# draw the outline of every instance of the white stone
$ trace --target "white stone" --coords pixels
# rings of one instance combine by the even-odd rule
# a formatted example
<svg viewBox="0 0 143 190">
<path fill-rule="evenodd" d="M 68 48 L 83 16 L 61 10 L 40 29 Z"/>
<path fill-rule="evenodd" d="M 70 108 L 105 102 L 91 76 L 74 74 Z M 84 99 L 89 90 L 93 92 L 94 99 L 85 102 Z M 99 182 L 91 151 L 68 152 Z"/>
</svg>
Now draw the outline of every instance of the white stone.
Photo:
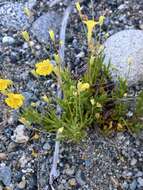
<svg viewBox="0 0 143 190">
<path fill-rule="evenodd" d="M 19 162 L 21 166 L 21 168 L 24 168 L 26 165 L 28 161 L 28 160 L 24 154 L 19 160 Z"/>
<path fill-rule="evenodd" d="M 25 189 L 26 183 L 26 181 L 23 177 L 22 180 L 18 185 L 17 183 L 17 187 L 21 189 Z"/>
<path fill-rule="evenodd" d="M 131 161 L 131 166 L 132 166 L 136 165 L 137 161 L 134 157 Z"/>
<path fill-rule="evenodd" d="M 25 126 L 23 125 L 18 125 L 15 130 L 14 133 L 14 134 L 11 138 L 14 142 L 19 143 L 24 143 L 28 141 L 29 139 L 29 137 L 25 135 L 25 131 L 24 133 L 25 129 Z"/>
<path fill-rule="evenodd" d="M 113 78 L 115 81 L 120 77 L 125 78 L 127 81 L 129 86 L 138 83 L 139 81 L 143 81 L 143 31 L 139 30 L 133 30 L 135 29 L 131 30 L 124 30 L 117 33 L 108 38 L 104 45 L 105 49 L 104 48 L 105 60 L 104 59 L 105 64 L 108 64 L 110 60 L 111 63 L 111 74 Z"/>
<path fill-rule="evenodd" d="M 139 177 L 137 180 L 139 184 L 140 187 L 143 187 L 143 178 Z"/>
<path fill-rule="evenodd" d="M 5 44 L 13 44 L 15 42 L 14 38 L 13 38 L 9 36 L 5 36 L 4 38 L 3 36 L 2 42 Z"/>
</svg>

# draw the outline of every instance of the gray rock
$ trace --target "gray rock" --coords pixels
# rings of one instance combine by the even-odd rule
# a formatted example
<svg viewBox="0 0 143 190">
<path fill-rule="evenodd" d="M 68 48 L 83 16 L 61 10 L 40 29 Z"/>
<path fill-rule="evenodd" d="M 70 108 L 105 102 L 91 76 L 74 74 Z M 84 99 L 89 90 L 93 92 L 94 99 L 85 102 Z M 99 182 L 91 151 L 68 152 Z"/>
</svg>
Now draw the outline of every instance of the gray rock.
<svg viewBox="0 0 143 190">
<path fill-rule="evenodd" d="M 7 151 L 10 152 L 11 152 L 15 151 L 16 147 L 16 143 L 12 142 L 11 141 L 7 147 Z"/>
<path fill-rule="evenodd" d="M 51 148 L 50 144 L 49 143 L 45 143 L 43 146 L 43 149 L 46 150 L 50 150 Z"/>
<path fill-rule="evenodd" d="M 124 189 L 128 189 L 129 186 L 127 182 L 125 181 L 122 185 L 123 190 Z"/>
<path fill-rule="evenodd" d="M 84 173 L 82 171 L 78 170 L 76 174 L 76 179 L 78 184 L 82 186 L 84 186 L 86 183 L 86 179 Z"/>
<path fill-rule="evenodd" d="M 131 166 L 132 166 L 136 165 L 137 161 L 134 157 L 131 161 Z"/>
<path fill-rule="evenodd" d="M 139 187 L 143 187 L 143 178 L 140 177 L 136 180 L 138 181 L 138 185 Z"/>
<path fill-rule="evenodd" d="M 143 176 L 143 172 L 140 171 L 139 170 L 135 176 L 136 177 L 142 177 Z"/>
<path fill-rule="evenodd" d="M 26 4 L 15 2 L 16 3 L 9 2 L 0 7 L 0 25 L 1 25 L 5 28 L 11 29 L 22 30 L 28 28 L 33 20 L 33 18 L 32 17 L 28 17 L 25 13 L 24 8 L 26 8 L 30 9 L 36 4 L 36 0 L 29 0 Z"/>
<path fill-rule="evenodd" d="M 26 135 L 25 134 L 25 126 L 23 125 L 18 125 L 15 130 L 14 133 L 14 134 L 11 138 L 14 142 L 19 143 L 24 143 L 28 141 L 29 139 L 30 138 Z"/>
<path fill-rule="evenodd" d="M 7 158 L 7 154 L 5 153 L 0 152 L 0 161 L 8 159 Z"/>
<path fill-rule="evenodd" d="M 18 184 L 17 183 L 17 187 L 21 189 L 25 189 L 26 184 L 26 180 L 23 178 L 21 182 Z"/>
<path fill-rule="evenodd" d="M 31 30 L 33 34 L 38 40 L 40 42 L 47 44 L 49 41 L 49 32 L 48 32 L 50 29 L 54 31 L 54 32 L 56 35 L 59 31 L 62 19 L 62 17 L 58 14 L 52 11 L 53 12 L 49 12 L 41 16 L 33 23 L 32 28 Z"/>
<path fill-rule="evenodd" d="M 0 181 L 2 181 L 4 185 L 9 186 L 11 182 L 11 174 L 12 176 L 10 168 L 6 166 L 2 165 L 1 167 L 0 165 Z"/>
<path fill-rule="evenodd" d="M 4 38 L 3 36 L 2 42 L 5 44 L 11 44 L 15 43 L 15 42 L 14 38 L 13 38 L 9 36 L 5 36 Z"/>
<path fill-rule="evenodd" d="M 70 176 L 72 176 L 75 172 L 75 168 L 73 166 L 72 168 L 68 167 L 65 171 L 66 174 Z"/>
<path fill-rule="evenodd" d="M 108 38 L 104 45 L 105 47 L 104 51 L 105 57 L 105 64 L 108 64 L 110 60 L 111 62 L 111 74 L 113 78 L 115 81 L 120 77 L 127 79 L 128 85 L 136 84 L 137 82 L 142 81 L 143 81 L 143 37 L 143 31 L 137 30 L 124 30 L 115 34 Z"/>
<path fill-rule="evenodd" d="M 23 94 L 25 98 L 25 102 L 24 102 L 26 106 L 30 104 L 30 102 L 35 101 L 37 100 L 35 95 L 33 93 L 29 92 L 24 92 L 21 94 Z"/>
<path fill-rule="evenodd" d="M 135 180 L 134 179 L 130 185 L 130 190 L 136 190 L 137 185 L 137 181 Z"/>
</svg>

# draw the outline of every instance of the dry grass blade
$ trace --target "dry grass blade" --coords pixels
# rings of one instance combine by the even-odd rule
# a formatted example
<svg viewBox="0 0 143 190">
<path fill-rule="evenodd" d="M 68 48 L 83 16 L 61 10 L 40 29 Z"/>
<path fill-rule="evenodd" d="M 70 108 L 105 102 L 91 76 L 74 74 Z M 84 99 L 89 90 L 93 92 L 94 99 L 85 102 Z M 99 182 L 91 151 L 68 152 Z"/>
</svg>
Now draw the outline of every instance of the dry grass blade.
<svg viewBox="0 0 143 190">
<path fill-rule="evenodd" d="M 65 11 L 62 22 L 60 34 L 60 41 L 62 42 L 60 46 L 59 53 L 61 61 L 61 63 L 60 63 L 62 68 L 64 68 L 65 64 L 64 66 L 64 59 L 65 43 L 65 36 L 68 20 L 70 14 L 72 10 L 72 4 L 70 4 Z M 53 158 L 52 168 L 50 174 L 49 184 L 50 184 L 52 190 L 54 190 L 53 183 L 55 179 L 56 179 L 58 175 L 57 169 L 57 165 L 59 158 L 59 154 L 60 142 L 61 141 L 57 140 L 55 144 L 55 148 Z M 57 98 L 62 98 L 62 92 L 60 86 L 60 79 L 58 79 Z M 61 113 L 61 109 L 58 104 L 57 107 L 57 113 L 60 119 Z M 60 135 L 58 131 L 56 137 L 58 140 L 59 139 L 59 135 Z"/>
</svg>

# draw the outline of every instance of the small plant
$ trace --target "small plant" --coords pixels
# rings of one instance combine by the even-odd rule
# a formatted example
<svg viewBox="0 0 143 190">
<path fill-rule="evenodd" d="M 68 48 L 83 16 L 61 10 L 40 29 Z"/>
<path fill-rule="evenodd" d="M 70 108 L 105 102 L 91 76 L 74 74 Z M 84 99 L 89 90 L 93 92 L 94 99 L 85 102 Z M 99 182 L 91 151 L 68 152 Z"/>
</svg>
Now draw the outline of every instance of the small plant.
<svg viewBox="0 0 143 190">
<path fill-rule="evenodd" d="M 117 84 L 114 83 L 110 75 L 110 64 L 107 66 L 105 66 L 104 61 L 104 55 L 102 54 L 103 46 L 98 42 L 94 43 L 92 36 L 93 35 L 93 31 L 96 26 L 102 27 L 105 17 L 101 16 L 98 21 L 90 20 L 83 20 L 83 24 L 85 24 L 87 31 L 86 35 L 87 39 L 89 56 L 87 64 L 87 68 L 81 79 L 76 81 L 68 68 L 61 68 L 60 61 L 60 57 L 58 53 L 54 55 L 56 63 L 54 67 L 50 62 L 50 60 L 45 60 L 40 62 L 36 64 L 36 74 L 45 76 L 51 74 L 57 81 L 60 85 L 62 91 L 63 99 L 54 97 L 54 103 L 58 105 L 62 111 L 60 119 L 55 108 L 52 106 L 48 106 L 46 114 L 40 113 L 31 107 L 24 109 L 22 116 L 32 124 L 37 125 L 43 129 L 43 127 L 50 132 L 55 132 L 61 129 L 60 139 L 65 139 L 70 140 L 76 142 L 80 140 L 86 136 L 86 130 L 88 127 L 95 126 L 102 130 L 106 134 L 108 134 L 114 130 L 119 132 L 128 128 L 132 129 L 128 123 L 126 115 L 127 115 L 129 105 L 122 99 L 127 99 L 127 88 L 126 81 L 120 78 L 118 80 Z M 80 5 L 78 2 L 76 6 L 81 18 L 83 17 Z M 52 41 L 55 43 L 54 31 L 50 30 L 49 33 Z M 138 108 L 136 109 L 141 112 Z"/>
<path fill-rule="evenodd" d="M 134 112 L 129 118 L 128 114 L 130 97 L 128 97 L 128 88 L 125 80 L 120 77 L 116 83 L 114 83 L 110 74 L 110 62 L 107 67 L 104 63 L 103 47 L 100 43 L 100 40 L 96 41 L 92 39 L 95 27 L 99 27 L 100 32 L 105 18 L 104 16 L 100 16 L 98 21 L 95 21 L 93 17 L 90 21 L 83 13 L 79 3 L 76 3 L 76 7 L 79 13 L 80 18 L 86 31 L 88 50 L 88 57 L 86 66 L 86 70 L 81 77 L 77 81 L 68 68 L 63 67 L 63 58 L 58 52 L 56 48 L 55 35 L 52 29 L 48 32 L 56 52 L 53 56 L 56 62 L 55 66 L 51 63 L 50 59 L 42 60 L 35 65 L 35 70 L 30 71 L 36 78 L 50 76 L 57 82 L 57 96 L 53 95 L 52 99 L 45 95 L 41 98 L 48 103 L 47 108 L 44 108 L 43 112 L 36 111 L 35 103 L 33 103 L 28 107 L 24 108 L 24 96 L 9 89 L 14 84 L 11 80 L 0 78 L 0 91 L 2 100 L 12 109 L 18 109 L 22 107 L 20 122 L 29 127 L 37 126 L 39 131 L 44 129 L 49 132 L 57 132 L 55 146 L 52 166 L 49 178 L 49 183 L 53 190 L 53 182 L 57 175 L 57 165 L 59 157 L 58 158 L 60 144 L 60 140 L 69 140 L 73 142 L 78 142 L 86 136 L 87 128 L 92 127 L 100 129 L 105 134 L 109 134 L 113 131 L 122 131 L 127 129 L 131 132 L 137 132 L 143 128 L 143 91 L 135 99 L 136 104 Z M 30 42 L 30 37 L 28 31 L 23 31 L 22 34 L 23 39 L 27 42 L 32 49 Z M 25 13 L 30 16 L 30 11 L 25 9 Z M 60 45 L 64 46 L 64 42 L 60 40 Z M 129 59 L 129 64 L 132 62 Z"/>
</svg>

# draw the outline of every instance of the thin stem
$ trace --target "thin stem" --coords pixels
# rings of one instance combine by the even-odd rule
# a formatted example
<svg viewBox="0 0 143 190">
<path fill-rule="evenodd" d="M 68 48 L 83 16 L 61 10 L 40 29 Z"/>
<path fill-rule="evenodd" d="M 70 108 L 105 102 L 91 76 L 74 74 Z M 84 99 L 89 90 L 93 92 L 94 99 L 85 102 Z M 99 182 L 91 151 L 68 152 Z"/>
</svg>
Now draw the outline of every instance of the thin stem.
<svg viewBox="0 0 143 190">
<path fill-rule="evenodd" d="M 79 97 L 78 102 L 79 100 L 79 111 L 81 123 L 81 126 L 83 122 L 82 119 L 81 106 L 81 101 L 80 94 L 79 92 Z"/>
</svg>

